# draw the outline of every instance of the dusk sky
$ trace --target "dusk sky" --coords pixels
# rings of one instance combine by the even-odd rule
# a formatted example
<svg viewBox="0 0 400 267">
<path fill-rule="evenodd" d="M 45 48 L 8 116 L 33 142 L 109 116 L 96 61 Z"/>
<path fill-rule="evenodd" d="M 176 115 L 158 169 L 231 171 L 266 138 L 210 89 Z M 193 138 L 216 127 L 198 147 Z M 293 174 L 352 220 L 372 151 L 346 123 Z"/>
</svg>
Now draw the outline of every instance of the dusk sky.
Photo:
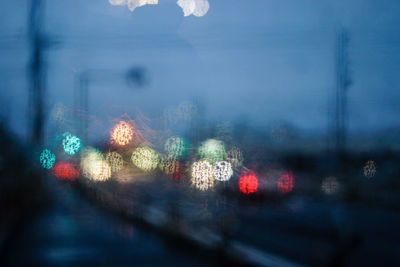
<svg viewBox="0 0 400 267">
<path fill-rule="evenodd" d="M 90 114 L 106 122 L 122 114 L 139 110 L 150 118 L 161 117 L 164 109 L 186 101 L 201 100 L 205 106 L 205 117 L 211 120 L 230 121 L 245 117 L 251 125 L 263 127 L 274 121 L 285 121 L 305 131 L 325 131 L 334 102 L 335 78 L 335 45 L 337 30 L 344 26 L 351 35 L 349 50 L 353 83 L 348 92 L 349 124 L 351 132 L 372 131 L 399 126 L 400 72 L 400 2 L 395 0 L 380 1 L 368 0 L 311 1 L 265 0 L 210 0 L 210 9 L 204 17 L 184 16 L 180 7 L 172 0 L 159 0 L 159 4 L 139 7 L 132 12 L 125 6 L 113 6 L 106 0 L 47 0 L 45 4 L 44 33 L 52 42 L 46 50 L 47 84 L 46 106 L 48 113 L 58 101 L 72 109 L 75 80 L 82 72 L 103 70 L 111 74 L 94 76 L 90 89 Z M 9 117 L 11 128 L 20 135 L 24 135 L 27 124 L 28 75 L 26 70 L 29 57 L 27 34 L 28 0 L 1 0 L 0 5 L 0 56 L 1 114 Z M 141 67 L 147 70 L 150 84 L 142 88 L 134 89 L 128 87 L 123 74 L 132 67 Z"/>
</svg>

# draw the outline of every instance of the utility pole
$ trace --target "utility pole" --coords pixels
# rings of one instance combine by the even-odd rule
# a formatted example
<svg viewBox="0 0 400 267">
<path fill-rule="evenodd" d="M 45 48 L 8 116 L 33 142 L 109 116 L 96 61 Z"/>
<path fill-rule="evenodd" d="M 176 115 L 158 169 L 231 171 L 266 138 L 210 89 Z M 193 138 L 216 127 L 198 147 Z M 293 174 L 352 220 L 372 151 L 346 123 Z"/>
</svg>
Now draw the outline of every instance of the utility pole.
<svg viewBox="0 0 400 267">
<path fill-rule="evenodd" d="M 346 148 L 347 125 L 348 117 L 347 97 L 348 89 L 352 82 L 350 75 L 350 70 L 349 53 L 348 48 L 350 39 L 349 34 L 346 29 L 342 28 L 338 33 L 337 37 L 336 50 L 336 64 L 335 68 L 336 78 L 336 90 L 335 113 L 335 135 L 336 151 L 339 153 L 344 152 Z"/>
<path fill-rule="evenodd" d="M 44 37 L 41 32 L 44 6 L 43 0 L 31 0 L 28 23 L 30 48 L 29 79 L 30 83 L 29 102 L 29 108 L 28 121 L 29 125 L 28 130 L 31 132 L 29 133 L 32 143 L 36 146 L 40 146 L 43 141 L 44 107 L 45 83 L 45 71 L 43 61 L 43 51 L 45 44 Z"/>
</svg>

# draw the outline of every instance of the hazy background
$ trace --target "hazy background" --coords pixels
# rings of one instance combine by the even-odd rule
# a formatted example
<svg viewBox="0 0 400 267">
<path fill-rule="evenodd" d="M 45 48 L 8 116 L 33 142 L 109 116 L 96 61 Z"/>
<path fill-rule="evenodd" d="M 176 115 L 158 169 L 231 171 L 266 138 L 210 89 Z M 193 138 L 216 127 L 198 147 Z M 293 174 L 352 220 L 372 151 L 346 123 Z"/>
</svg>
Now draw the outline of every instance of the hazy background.
<svg viewBox="0 0 400 267">
<path fill-rule="evenodd" d="M 333 118 L 335 79 L 335 47 L 336 35 L 341 26 L 346 28 L 351 36 L 349 51 L 353 83 L 348 92 L 350 134 L 370 133 L 399 128 L 400 67 L 400 2 L 395 0 L 284 1 L 256 0 L 241 1 L 223 0 L 210 1 L 210 11 L 203 17 L 184 17 L 182 11 L 175 1 L 159 0 L 159 5 L 148 5 L 131 12 L 125 7 L 112 6 L 105 0 L 52 0 L 45 3 L 44 32 L 49 42 L 45 55 L 47 74 L 46 110 L 47 122 L 51 110 L 56 103 L 61 103 L 72 109 L 77 77 L 83 72 L 102 70 L 111 74 L 94 74 L 90 81 L 89 96 L 89 113 L 104 123 L 104 130 L 111 125 L 111 120 L 125 113 L 140 111 L 150 118 L 160 117 L 166 107 L 179 105 L 183 101 L 201 102 L 204 107 L 204 116 L 210 121 L 224 121 L 245 120 L 249 125 L 263 129 L 272 122 L 280 121 L 286 122 L 303 131 L 325 136 Z M 27 27 L 29 0 L 0 0 L 0 114 L 7 119 L 13 131 L 22 137 L 27 135 L 28 74 L 26 69 L 29 57 Z M 139 88 L 129 88 L 124 75 L 132 67 L 145 69 L 149 83 Z"/>
</svg>

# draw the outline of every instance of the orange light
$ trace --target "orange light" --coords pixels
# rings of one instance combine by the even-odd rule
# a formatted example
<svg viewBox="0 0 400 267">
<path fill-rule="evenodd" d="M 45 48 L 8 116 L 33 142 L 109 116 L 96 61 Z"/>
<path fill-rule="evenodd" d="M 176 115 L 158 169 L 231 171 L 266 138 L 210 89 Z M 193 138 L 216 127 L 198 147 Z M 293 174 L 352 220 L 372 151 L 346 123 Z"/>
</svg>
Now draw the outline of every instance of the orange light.
<svg viewBox="0 0 400 267">
<path fill-rule="evenodd" d="M 115 125 L 113 129 L 111 131 L 111 142 L 123 146 L 129 144 L 132 140 L 133 139 L 134 131 L 133 126 L 129 123 L 125 121 L 120 121 L 119 123 Z"/>
</svg>

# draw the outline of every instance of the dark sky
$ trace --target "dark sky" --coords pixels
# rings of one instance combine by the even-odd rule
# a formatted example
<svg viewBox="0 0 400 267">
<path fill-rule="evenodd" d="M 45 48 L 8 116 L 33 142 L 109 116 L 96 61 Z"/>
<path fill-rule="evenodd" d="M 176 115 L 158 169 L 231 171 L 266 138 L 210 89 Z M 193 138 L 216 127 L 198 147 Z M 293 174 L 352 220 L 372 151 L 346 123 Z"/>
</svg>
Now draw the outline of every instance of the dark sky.
<svg viewBox="0 0 400 267">
<path fill-rule="evenodd" d="M 334 65 L 334 46 L 337 30 L 343 26 L 351 33 L 350 52 L 351 66 L 354 83 L 349 91 L 349 126 L 352 131 L 371 131 L 399 126 L 400 75 L 398 75 L 400 63 L 400 2 L 395 0 L 378 1 L 372 0 L 301 1 L 275 0 L 220 0 L 210 1 L 210 11 L 203 17 L 184 17 L 181 9 L 171 0 L 159 0 L 159 5 L 142 6 L 131 13 L 126 7 L 111 6 L 107 0 L 46 0 L 45 32 L 56 43 L 46 51 L 48 83 L 46 104 L 49 110 L 58 101 L 72 108 L 74 80 L 81 72 L 103 70 L 111 74 L 93 77 L 90 94 L 90 112 L 101 120 L 109 121 L 120 113 L 140 110 L 149 117 L 159 117 L 165 108 L 198 98 L 205 104 L 206 117 L 212 120 L 232 120 L 238 117 L 244 117 L 254 126 L 264 126 L 273 121 L 282 120 L 308 131 L 324 131 L 328 125 L 329 113 L 333 106 L 332 98 L 335 86 Z M 10 117 L 12 128 L 21 135 L 26 129 L 27 84 L 26 65 L 30 56 L 26 40 L 27 5 L 25 0 L 4 1 L 0 2 L 0 49 L 1 113 Z M 128 88 L 122 74 L 135 65 L 147 69 L 150 80 L 149 86 L 135 90 Z"/>
</svg>

